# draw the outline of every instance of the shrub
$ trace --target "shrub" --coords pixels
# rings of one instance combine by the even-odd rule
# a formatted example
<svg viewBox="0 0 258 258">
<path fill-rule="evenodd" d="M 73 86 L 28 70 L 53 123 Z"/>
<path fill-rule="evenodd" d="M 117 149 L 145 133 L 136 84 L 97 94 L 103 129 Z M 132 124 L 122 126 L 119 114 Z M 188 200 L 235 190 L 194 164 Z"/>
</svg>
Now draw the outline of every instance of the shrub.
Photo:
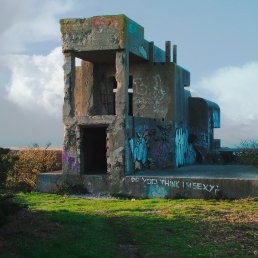
<svg viewBox="0 0 258 258">
<path fill-rule="evenodd" d="M 10 149 L 6 148 L 0 148 L 0 227 L 4 224 L 9 221 L 9 215 L 14 214 L 25 206 L 18 203 L 14 201 L 13 196 L 6 193 L 8 189 L 6 187 L 6 181 L 8 176 L 8 172 L 12 169 L 15 163 L 18 159 L 17 155 L 11 153 Z"/>
<path fill-rule="evenodd" d="M 239 148 L 239 152 L 237 153 L 237 157 L 240 163 L 243 164 L 248 165 L 252 165 L 258 168 L 258 141 L 256 140 L 242 140 L 239 146 L 236 146 Z"/>
<path fill-rule="evenodd" d="M 0 189 L 3 189 L 5 185 L 7 177 L 8 171 L 14 166 L 15 160 L 16 162 L 18 158 L 17 155 L 12 154 L 10 153 L 10 149 L 6 148 L 0 148 Z"/>
<path fill-rule="evenodd" d="M 31 147 L 19 151 L 17 155 L 19 159 L 15 163 L 13 167 L 8 173 L 8 183 L 9 187 L 14 188 L 16 190 L 26 192 L 35 189 L 36 185 L 36 175 L 40 173 L 49 172 L 54 170 L 60 165 L 57 161 L 57 154 L 53 151 L 47 150 L 50 145 L 50 143 L 43 148 L 40 148 L 38 144 L 35 144 Z"/>
</svg>

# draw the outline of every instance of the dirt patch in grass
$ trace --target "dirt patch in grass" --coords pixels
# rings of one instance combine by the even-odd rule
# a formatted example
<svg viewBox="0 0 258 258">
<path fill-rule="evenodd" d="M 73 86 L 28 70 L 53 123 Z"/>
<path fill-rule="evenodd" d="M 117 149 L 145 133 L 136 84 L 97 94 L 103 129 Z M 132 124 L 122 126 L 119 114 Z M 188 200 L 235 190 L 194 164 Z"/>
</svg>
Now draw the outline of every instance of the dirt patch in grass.
<svg viewBox="0 0 258 258">
<path fill-rule="evenodd" d="M 217 246 L 226 245 L 233 246 L 247 255 L 258 255 L 258 217 L 257 213 L 248 211 L 249 212 L 230 212 L 218 214 L 212 213 L 207 219 L 203 220 L 206 225 L 206 229 L 203 235 L 206 238 L 208 242 L 212 243 Z M 226 254 L 230 256 L 230 253 Z"/>
</svg>

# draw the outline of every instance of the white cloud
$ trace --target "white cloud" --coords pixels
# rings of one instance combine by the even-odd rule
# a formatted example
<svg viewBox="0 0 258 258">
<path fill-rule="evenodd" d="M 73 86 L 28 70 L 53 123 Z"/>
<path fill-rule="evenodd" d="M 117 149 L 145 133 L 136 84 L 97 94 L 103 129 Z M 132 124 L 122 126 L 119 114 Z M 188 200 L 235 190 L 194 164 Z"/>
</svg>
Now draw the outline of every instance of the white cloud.
<svg viewBox="0 0 258 258">
<path fill-rule="evenodd" d="M 220 107 L 222 115 L 221 118 L 221 129 L 216 130 L 216 136 L 222 139 L 223 145 L 228 145 L 233 146 L 239 143 L 241 139 L 258 139 L 258 132 L 257 128 L 258 122 L 258 103 L 257 99 L 258 95 L 258 62 L 252 62 L 239 67 L 225 67 L 220 69 L 208 77 L 204 78 L 192 86 L 196 90 L 205 98 L 209 99 L 217 103 Z"/>
<path fill-rule="evenodd" d="M 229 117 L 238 121 L 244 122 L 250 119 L 254 119 L 258 114 L 258 103 L 257 99 L 258 93 L 258 62 L 253 62 L 245 65 L 241 67 L 228 67 L 222 68 L 217 71 L 209 77 L 203 79 L 194 86 L 199 92 L 203 92 L 203 94 L 209 95 L 216 100 L 216 101 L 220 106 L 222 111 Z"/>
<path fill-rule="evenodd" d="M 62 68 L 63 62 L 63 57 L 61 47 L 54 49 L 48 56 L 36 55 L 31 56 L 25 55 L 8 55 L 0 56 L 0 61 L 12 71 L 12 75 L 10 84 L 7 88 L 7 98 L 21 107 L 26 109 L 38 111 L 43 109 L 53 116 L 61 117 L 63 98 L 63 72 Z"/>
<path fill-rule="evenodd" d="M 28 44 L 48 41 L 51 40 L 60 40 L 59 25 L 57 15 L 70 11 L 78 6 L 79 1 L 63 0 L 50 0 L 46 1 L 34 0 L 28 0 L 24 1 L 16 0 L 1 0 L 0 19 L 0 53 L 18 53 L 24 51 Z"/>
</svg>

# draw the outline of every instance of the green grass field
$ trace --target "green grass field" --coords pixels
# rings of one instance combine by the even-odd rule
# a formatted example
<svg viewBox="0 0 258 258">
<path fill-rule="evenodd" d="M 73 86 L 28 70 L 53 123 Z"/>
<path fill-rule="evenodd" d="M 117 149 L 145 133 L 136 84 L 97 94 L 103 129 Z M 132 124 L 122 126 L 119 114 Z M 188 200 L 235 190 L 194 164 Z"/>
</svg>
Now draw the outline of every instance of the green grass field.
<svg viewBox="0 0 258 258">
<path fill-rule="evenodd" d="M 166 199 L 124 200 L 91 200 L 39 193 L 21 194 L 16 196 L 17 201 L 28 204 L 29 210 L 25 209 L 12 218 L 12 222 L 0 228 L 0 257 L 33 257 L 37 258 L 66 257 L 150 257 L 251 257 L 258 256 L 258 198 L 229 201 L 181 199 L 174 200 Z"/>
</svg>

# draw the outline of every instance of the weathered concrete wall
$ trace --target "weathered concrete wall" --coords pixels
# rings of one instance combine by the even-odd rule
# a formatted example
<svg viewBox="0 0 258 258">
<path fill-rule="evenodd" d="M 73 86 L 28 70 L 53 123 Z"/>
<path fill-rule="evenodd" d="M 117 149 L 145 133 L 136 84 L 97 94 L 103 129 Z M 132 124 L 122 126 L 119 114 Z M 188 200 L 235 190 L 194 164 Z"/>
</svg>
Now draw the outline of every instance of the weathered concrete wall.
<svg viewBox="0 0 258 258">
<path fill-rule="evenodd" d="M 53 193 L 55 190 L 58 184 L 62 183 L 64 181 L 62 173 L 42 173 L 37 175 L 36 180 L 37 191 L 49 193 Z"/>
<path fill-rule="evenodd" d="M 214 142 L 214 132 L 213 128 L 220 128 L 220 110 L 219 106 L 215 103 L 201 98 L 189 98 L 189 130 L 191 135 L 197 137 L 193 141 L 194 146 L 199 151 L 202 156 L 203 161 L 205 161 L 205 156 L 208 151 L 214 148 L 218 148 L 220 143 L 219 141 Z"/>
<path fill-rule="evenodd" d="M 164 175 L 153 174 L 152 176 L 138 175 L 137 174 L 121 178 L 117 181 L 107 175 L 86 175 L 82 176 L 70 175 L 66 175 L 59 173 L 49 173 L 37 175 L 37 190 L 43 192 L 53 192 L 58 184 L 64 182 L 72 184 L 78 184 L 82 185 L 87 189 L 89 193 L 102 193 L 119 192 L 124 194 L 131 195 L 137 198 L 210 198 L 220 198 L 237 199 L 258 196 L 258 179 L 256 170 L 250 174 L 250 168 L 243 166 L 243 178 L 235 175 L 231 178 L 225 178 L 225 173 L 221 171 L 214 177 L 190 177 L 186 171 L 182 171 L 181 177 L 173 175 L 173 171 L 171 171 L 171 175 L 164 176 Z M 222 167 L 222 166 L 209 166 L 210 173 L 214 173 L 215 167 Z M 237 172 L 239 170 L 239 166 L 229 166 L 232 172 L 235 167 Z M 189 167 L 194 171 L 196 166 Z M 226 166 L 223 166 L 223 170 L 224 172 Z M 223 176 L 220 179 L 219 175 Z"/>
<path fill-rule="evenodd" d="M 162 198 L 166 197 L 173 198 L 177 197 L 194 198 L 209 198 L 217 196 L 236 199 L 258 196 L 258 179 L 241 179 L 209 178 L 184 178 L 164 177 L 155 176 L 151 177 L 129 176 L 126 177 L 120 190 L 123 193 L 134 196 L 140 198 Z"/>
<path fill-rule="evenodd" d="M 94 51 L 106 50 L 113 51 L 111 50 L 127 49 L 137 57 L 148 60 L 149 58 L 149 42 L 144 39 L 144 28 L 124 15 L 118 15 L 114 16 L 98 16 L 82 19 L 64 19 L 60 20 L 62 39 L 63 45 L 62 43 L 63 52 L 72 51 L 76 51 L 76 56 L 83 59 L 87 56 L 90 61 L 99 60 Z M 165 52 L 155 46 L 154 50 L 154 54 L 158 61 L 162 61 L 161 57 Z M 107 52 L 102 54 L 106 55 L 106 58 L 110 58 L 115 53 Z M 86 53 L 86 51 L 91 51 L 91 53 Z M 102 61 L 105 57 L 102 56 Z"/>
<path fill-rule="evenodd" d="M 173 63 L 163 63 L 153 62 L 146 63 L 142 62 L 140 63 L 132 63 L 130 66 L 130 73 L 133 77 L 133 110 L 134 116 L 157 118 L 172 120 L 179 124 L 181 122 L 188 120 L 188 106 L 184 104 L 187 102 L 187 98 L 190 97 L 189 92 L 183 88 L 190 85 L 190 74 L 188 71 Z"/>
</svg>

